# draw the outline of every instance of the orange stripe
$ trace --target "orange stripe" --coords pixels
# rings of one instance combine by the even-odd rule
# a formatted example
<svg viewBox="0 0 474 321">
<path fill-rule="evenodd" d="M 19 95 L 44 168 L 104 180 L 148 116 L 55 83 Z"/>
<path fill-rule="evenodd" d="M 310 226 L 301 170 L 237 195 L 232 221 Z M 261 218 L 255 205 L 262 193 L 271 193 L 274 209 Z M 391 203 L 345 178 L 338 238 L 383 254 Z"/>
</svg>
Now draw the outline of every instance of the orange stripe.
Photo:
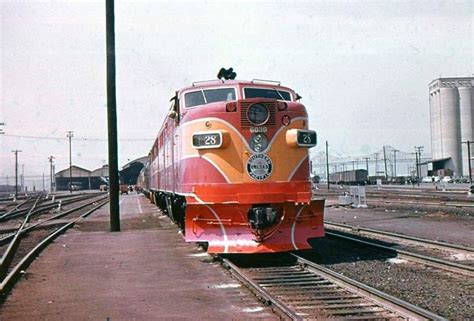
<svg viewBox="0 0 474 321">
<path fill-rule="evenodd" d="M 242 136 L 233 128 L 224 122 L 214 119 L 203 118 L 202 120 L 190 123 L 185 123 L 180 127 L 181 147 L 182 154 L 178 157 L 195 157 L 204 156 L 213 162 L 228 178 L 231 183 L 249 182 L 257 182 L 246 173 L 246 167 L 247 161 L 253 153 L 248 149 L 246 144 L 242 141 Z M 296 120 L 287 127 L 279 131 L 273 139 L 272 145 L 267 155 L 271 158 L 273 165 L 273 171 L 270 177 L 265 181 L 287 181 L 289 176 L 299 164 L 308 154 L 308 148 L 291 148 L 286 142 L 286 131 L 294 128 L 298 129 L 305 128 L 303 124 L 303 120 Z M 210 131 L 212 130 L 225 130 L 229 133 L 230 141 L 226 147 L 217 149 L 207 149 L 196 150 L 192 145 L 192 134 L 195 132 Z M 211 128 L 206 127 L 206 122 L 211 123 Z"/>
</svg>

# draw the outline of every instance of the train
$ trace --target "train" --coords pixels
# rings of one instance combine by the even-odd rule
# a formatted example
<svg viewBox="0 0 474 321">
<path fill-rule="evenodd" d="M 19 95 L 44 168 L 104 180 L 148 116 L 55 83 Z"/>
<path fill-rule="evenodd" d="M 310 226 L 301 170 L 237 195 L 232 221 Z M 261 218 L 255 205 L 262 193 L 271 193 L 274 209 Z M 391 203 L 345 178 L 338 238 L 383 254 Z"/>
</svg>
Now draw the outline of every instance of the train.
<svg viewBox="0 0 474 321">
<path fill-rule="evenodd" d="M 368 181 L 368 174 L 367 170 L 363 169 L 356 169 L 354 170 L 350 170 L 338 172 L 330 173 L 329 176 L 329 182 L 335 184 L 359 185 L 366 185 Z"/>
<path fill-rule="evenodd" d="M 149 152 L 149 159 L 139 175 L 137 187 L 182 229 L 186 241 L 206 244 L 208 253 L 240 253 L 244 254 L 293 251 L 311 248 L 307 240 L 324 236 L 323 216 L 325 199 L 312 199 L 310 176 L 309 149 L 317 145 L 317 132 L 308 128 L 308 116 L 305 106 L 299 102 L 301 97 L 293 90 L 274 81 L 260 80 L 244 81 L 218 75 L 218 79 L 193 83 L 189 86 L 176 91 L 168 113 Z"/>
</svg>

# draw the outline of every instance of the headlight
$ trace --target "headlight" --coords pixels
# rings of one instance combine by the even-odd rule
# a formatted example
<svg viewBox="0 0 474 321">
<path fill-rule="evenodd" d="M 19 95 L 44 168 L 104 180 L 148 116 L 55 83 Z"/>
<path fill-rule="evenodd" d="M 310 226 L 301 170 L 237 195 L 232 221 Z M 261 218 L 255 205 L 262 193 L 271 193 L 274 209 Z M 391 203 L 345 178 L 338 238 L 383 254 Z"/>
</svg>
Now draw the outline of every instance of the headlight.
<svg viewBox="0 0 474 321">
<path fill-rule="evenodd" d="M 251 138 L 250 142 L 250 146 L 253 151 L 257 153 L 260 153 L 264 151 L 268 146 L 268 139 L 266 135 L 262 133 L 254 133 Z"/>
<path fill-rule="evenodd" d="M 260 103 L 255 103 L 248 108 L 247 113 L 247 117 L 250 122 L 255 125 L 262 125 L 267 122 L 267 121 L 269 117 L 269 113 L 268 108 L 264 105 Z"/>
</svg>

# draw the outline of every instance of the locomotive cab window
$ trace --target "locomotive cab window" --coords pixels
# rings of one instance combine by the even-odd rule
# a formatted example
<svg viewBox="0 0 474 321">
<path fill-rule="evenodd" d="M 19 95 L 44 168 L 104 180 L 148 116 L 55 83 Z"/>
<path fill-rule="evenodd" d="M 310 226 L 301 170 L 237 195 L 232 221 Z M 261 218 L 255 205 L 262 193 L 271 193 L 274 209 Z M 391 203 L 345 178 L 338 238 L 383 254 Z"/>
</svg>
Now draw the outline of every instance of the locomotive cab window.
<svg viewBox="0 0 474 321">
<path fill-rule="evenodd" d="M 281 90 L 277 90 L 276 88 L 244 88 L 244 94 L 246 99 L 249 98 L 266 98 L 280 100 L 291 101 L 291 96 L 290 92 L 285 91 Z"/>
<path fill-rule="evenodd" d="M 185 106 L 187 108 L 216 102 L 227 101 L 231 101 L 236 100 L 236 92 L 234 88 L 220 88 L 218 89 L 211 89 L 201 90 L 190 92 L 185 94 Z"/>
</svg>

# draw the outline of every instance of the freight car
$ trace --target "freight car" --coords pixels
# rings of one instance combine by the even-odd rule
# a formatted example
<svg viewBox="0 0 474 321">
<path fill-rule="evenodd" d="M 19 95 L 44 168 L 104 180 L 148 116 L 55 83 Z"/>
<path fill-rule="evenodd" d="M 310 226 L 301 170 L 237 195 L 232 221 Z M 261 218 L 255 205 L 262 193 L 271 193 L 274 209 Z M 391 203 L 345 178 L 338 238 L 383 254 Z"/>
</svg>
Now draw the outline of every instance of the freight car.
<svg viewBox="0 0 474 321">
<path fill-rule="evenodd" d="M 299 96 L 291 89 L 274 82 L 257 80 L 249 81 L 233 80 L 232 72 L 222 69 L 217 80 L 194 83 L 190 86 L 177 91 L 171 102 L 171 107 L 149 154 L 149 162 L 142 174 L 143 188 L 153 202 L 184 230 L 185 238 L 187 242 L 207 242 L 209 253 L 246 253 L 287 251 L 310 248 L 307 239 L 324 236 L 323 220 L 324 200 L 312 200 L 309 167 L 308 149 L 316 145 L 316 132 L 308 129 L 308 119 L 305 106 L 298 102 Z"/>
<path fill-rule="evenodd" d="M 351 170 L 332 173 L 329 176 L 330 183 L 336 184 L 357 185 L 365 185 L 367 182 L 368 174 L 367 170 L 362 169 L 359 169 L 355 170 Z"/>
</svg>

